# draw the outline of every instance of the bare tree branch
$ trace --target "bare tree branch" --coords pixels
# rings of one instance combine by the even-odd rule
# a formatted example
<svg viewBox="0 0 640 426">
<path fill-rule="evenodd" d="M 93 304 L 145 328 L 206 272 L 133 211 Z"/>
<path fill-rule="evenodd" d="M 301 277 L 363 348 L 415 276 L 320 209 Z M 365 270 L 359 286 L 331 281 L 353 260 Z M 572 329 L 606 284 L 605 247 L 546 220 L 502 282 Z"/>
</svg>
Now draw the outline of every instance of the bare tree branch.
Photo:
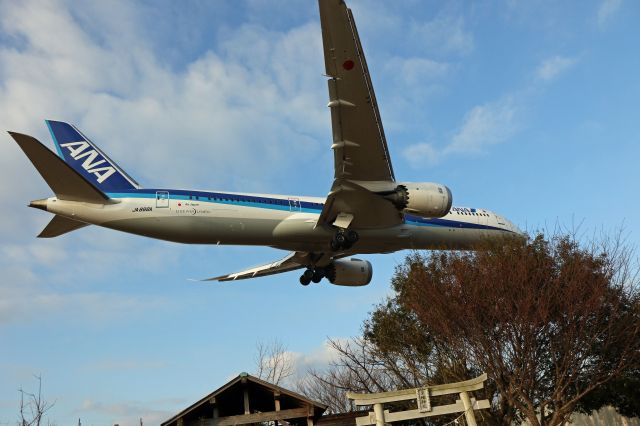
<svg viewBox="0 0 640 426">
<path fill-rule="evenodd" d="M 20 402 L 19 413 L 20 417 L 18 422 L 18 426 L 39 426 L 43 423 L 44 415 L 55 405 L 55 401 L 50 403 L 44 399 L 42 392 L 42 379 L 40 375 L 35 375 L 35 377 L 38 382 L 38 389 L 37 394 L 24 391 L 21 387 L 19 390 L 20 396 Z M 46 424 L 50 424 L 48 420 Z"/>
<path fill-rule="evenodd" d="M 280 340 L 276 339 L 268 343 L 260 341 L 256 343 L 256 347 L 257 353 L 255 359 L 256 367 L 256 371 L 255 375 L 259 378 L 266 381 L 277 385 L 281 384 L 293 375 L 295 368 L 294 359 Z"/>
</svg>

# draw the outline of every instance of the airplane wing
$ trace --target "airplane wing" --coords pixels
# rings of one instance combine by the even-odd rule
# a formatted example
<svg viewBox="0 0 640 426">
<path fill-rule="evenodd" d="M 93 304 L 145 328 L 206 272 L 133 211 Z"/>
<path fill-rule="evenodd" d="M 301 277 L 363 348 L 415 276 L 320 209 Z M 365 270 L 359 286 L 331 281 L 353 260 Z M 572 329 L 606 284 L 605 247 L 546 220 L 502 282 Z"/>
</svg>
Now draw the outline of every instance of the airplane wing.
<svg viewBox="0 0 640 426">
<path fill-rule="evenodd" d="M 229 281 L 253 278 L 291 271 L 306 267 L 306 262 L 310 254 L 302 252 L 292 252 L 282 259 L 271 263 L 247 269 L 246 270 L 226 275 L 204 279 L 200 281 Z"/>
<path fill-rule="evenodd" d="M 335 164 L 335 178 L 347 178 L 351 180 L 372 181 L 394 181 L 395 179 L 384 132 L 369 72 L 352 13 L 342 0 L 319 0 L 326 73 L 330 78 L 328 82 L 333 134 L 333 144 Z"/>
<path fill-rule="evenodd" d="M 254 278 L 282 273 L 304 268 L 314 264 L 325 266 L 333 260 L 343 258 L 351 255 L 346 252 L 330 253 L 291 252 L 284 258 L 274 262 L 254 267 L 238 272 L 200 280 L 198 281 L 230 281 Z"/>
<path fill-rule="evenodd" d="M 343 0 L 319 0 L 319 4 L 323 41 L 326 73 L 329 78 L 328 83 L 333 137 L 334 163 L 334 183 L 317 225 L 332 225 L 340 227 L 377 228 L 388 227 L 402 223 L 403 217 L 392 204 L 363 185 L 368 182 L 380 187 L 381 182 L 387 191 L 394 188 L 395 179 L 385 136 L 370 76 L 352 13 L 346 6 Z"/>
</svg>

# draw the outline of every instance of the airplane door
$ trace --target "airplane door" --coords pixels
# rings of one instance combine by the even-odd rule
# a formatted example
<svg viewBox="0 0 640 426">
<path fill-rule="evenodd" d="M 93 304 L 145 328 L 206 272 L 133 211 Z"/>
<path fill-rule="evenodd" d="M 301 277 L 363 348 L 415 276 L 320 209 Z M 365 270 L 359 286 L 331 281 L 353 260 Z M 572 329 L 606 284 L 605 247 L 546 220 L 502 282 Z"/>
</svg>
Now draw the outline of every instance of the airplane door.
<svg viewBox="0 0 640 426">
<path fill-rule="evenodd" d="M 289 198 L 290 211 L 299 211 L 301 210 L 301 206 L 300 202 L 298 198 Z"/>
<path fill-rule="evenodd" d="M 167 191 L 157 191 L 156 194 L 156 208 L 168 208 L 169 206 L 169 192 Z"/>
</svg>

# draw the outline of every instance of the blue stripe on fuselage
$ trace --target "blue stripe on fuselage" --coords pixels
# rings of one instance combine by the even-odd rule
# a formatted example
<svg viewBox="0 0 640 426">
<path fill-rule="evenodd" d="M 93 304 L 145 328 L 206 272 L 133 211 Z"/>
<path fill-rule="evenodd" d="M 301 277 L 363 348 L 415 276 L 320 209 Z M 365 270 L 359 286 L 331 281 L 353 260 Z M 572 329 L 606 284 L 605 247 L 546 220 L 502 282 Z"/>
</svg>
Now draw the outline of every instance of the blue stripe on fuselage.
<svg viewBox="0 0 640 426">
<path fill-rule="evenodd" d="M 304 201 L 297 201 L 300 207 L 293 206 L 288 198 L 278 198 L 262 196 L 246 195 L 204 191 L 184 190 L 152 189 L 140 189 L 136 190 L 106 193 L 111 198 L 134 198 L 155 199 L 158 192 L 168 192 L 170 199 L 231 205 L 240 205 L 244 207 L 250 207 L 276 210 L 319 214 L 324 207 L 323 203 Z M 445 227 L 463 229 L 480 229 L 505 231 L 505 229 L 492 226 L 441 218 L 425 218 L 405 213 L 405 222 L 411 225 L 422 226 Z"/>
<path fill-rule="evenodd" d="M 472 229 L 494 230 L 505 231 L 505 229 L 488 225 L 466 222 L 440 218 L 425 218 L 418 216 L 405 214 L 405 223 L 417 226 L 436 226 L 453 228 Z"/>
<path fill-rule="evenodd" d="M 323 203 L 318 203 L 306 201 L 294 201 L 287 198 L 278 198 L 213 192 L 186 190 L 145 189 L 143 190 L 136 190 L 107 193 L 110 198 L 145 198 L 156 199 L 156 192 L 168 192 L 170 199 L 197 202 L 203 202 L 261 208 L 276 210 L 302 212 L 319 214 L 323 207 Z"/>
</svg>

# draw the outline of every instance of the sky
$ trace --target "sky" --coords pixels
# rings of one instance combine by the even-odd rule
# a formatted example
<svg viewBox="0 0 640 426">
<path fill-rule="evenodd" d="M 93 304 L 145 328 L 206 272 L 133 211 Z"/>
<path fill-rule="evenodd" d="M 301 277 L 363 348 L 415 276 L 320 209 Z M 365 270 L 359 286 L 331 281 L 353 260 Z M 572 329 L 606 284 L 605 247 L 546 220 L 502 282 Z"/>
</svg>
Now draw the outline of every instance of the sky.
<svg viewBox="0 0 640 426">
<path fill-rule="evenodd" d="M 441 182 L 452 188 L 454 205 L 485 208 L 498 212 L 529 232 L 562 228 L 587 236 L 620 231 L 632 247 L 640 242 L 639 202 L 636 186 L 640 179 L 640 53 L 640 2 L 625 0 L 550 1 L 490 0 L 481 2 L 408 0 L 400 1 L 351 0 L 352 7 L 370 68 L 397 180 Z M 291 0 L 141 1 L 0 0 L 0 129 L 32 134 L 53 149 L 44 119 L 72 122 L 143 186 L 326 196 L 333 176 L 330 118 L 317 3 Z M 280 339 L 297 363 L 298 370 L 325 365 L 333 355 L 325 342 L 359 335 L 366 316 L 390 294 L 390 278 L 407 253 L 363 256 L 374 265 L 373 283 L 363 288 L 342 288 L 326 283 L 300 287 L 297 272 L 233 283 L 198 283 L 187 279 L 216 276 L 280 258 L 284 253 L 268 248 L 179 245 L 90 227 L 53 239 L 34 238 L 51 218 L 47 213 L 26 207 L 30 200 L 50 196 L 50 190 L 6 132 L 0 136 L 0 350 L 0 426 L 16 424 L 20 389 L 34 391 L 41 374 L 45 398 L 56 402 L 48 417 L 57 424 L 111 425 L 158 424 L 243 371 L 255 371 L 256 343 Z"/>
</svg>

